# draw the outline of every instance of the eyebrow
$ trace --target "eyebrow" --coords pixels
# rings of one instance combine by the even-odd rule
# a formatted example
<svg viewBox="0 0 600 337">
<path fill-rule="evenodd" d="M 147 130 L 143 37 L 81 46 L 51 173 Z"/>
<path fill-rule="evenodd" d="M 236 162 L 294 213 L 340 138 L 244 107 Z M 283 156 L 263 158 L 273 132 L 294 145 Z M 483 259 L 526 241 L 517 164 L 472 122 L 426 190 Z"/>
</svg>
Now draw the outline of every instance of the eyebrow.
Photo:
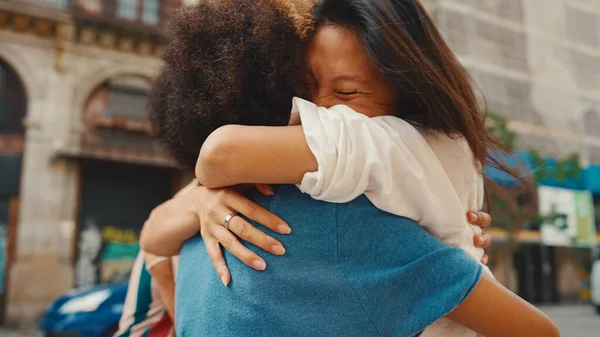
<svg viewBox="0 0 600 337">
<path fill-rule="evenodd" d="M 334 78 L 333 81 L 334 82 L 348 81 L 359 82 L 366 82 L 359 77 L 357 76 L 342 75 L 344 76 L 339 76 Z"/>
</svg>

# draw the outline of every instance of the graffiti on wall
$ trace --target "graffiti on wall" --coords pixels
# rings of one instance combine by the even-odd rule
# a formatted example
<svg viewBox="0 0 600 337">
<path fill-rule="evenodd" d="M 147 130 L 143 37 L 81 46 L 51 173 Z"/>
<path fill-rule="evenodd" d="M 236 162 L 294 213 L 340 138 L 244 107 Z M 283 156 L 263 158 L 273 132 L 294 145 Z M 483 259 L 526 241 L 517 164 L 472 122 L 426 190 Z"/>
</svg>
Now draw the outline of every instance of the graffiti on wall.
<svg viewBox="0 0 600 337">
<path fill-rule="evenodd" d="M 138 236 L 133 230 L 122 230 L 112 226 L 108 226 L 103 229 L 102 238 L 105 245 L 104 249 L 100 258 L 102 267 L 100 278 L 102 283 L 109 283 L 121 281 L 127 279 L 139 251 Z"/>
<path fill-rule="evenodd" d="M 93 285 L 97 283 L 98 266 L 97 265 L 97 258 L 101 248 L 102 244 L 101 232 L 94 221 L 89 219 L 83 224 L 78 243 L 78 256 L 75 273 L 76 283 L 77 287 L 84 287 Z"/>
<path fill-rule="evenodd" d="M 76 285 L 80 287 L 90 286 L 101 283 L 113 283 L 126 281 L 139 251 L 138 236 L 136 232 L 132 230 L 123 230 L 109 225 L 101 228 L 92 220 L 88 218 L 81 231 L 78 244 L 78 257 L 76 265 Z"/>
</svg>

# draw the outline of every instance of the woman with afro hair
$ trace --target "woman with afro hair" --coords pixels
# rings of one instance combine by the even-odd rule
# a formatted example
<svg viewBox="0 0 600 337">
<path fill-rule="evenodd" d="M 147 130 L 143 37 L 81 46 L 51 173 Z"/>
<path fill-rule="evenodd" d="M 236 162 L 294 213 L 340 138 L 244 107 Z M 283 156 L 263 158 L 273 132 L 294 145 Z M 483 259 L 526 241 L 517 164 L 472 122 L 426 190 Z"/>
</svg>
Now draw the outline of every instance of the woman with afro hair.
<svg viewBox="0 0 600 337">
<path fill-rule="evenodd" d="M 250 1 L 228 0 L 204 0 L 195 5 L 184 8 L 171 24 L 170 41 L 163 56 L 166 66 L 149 96 L 149 114 L 156 133 L 176 160 L 184 166 L 194 167 L 203 141 L 218 127 L 230 124 L 288 126 L 293 96 L 308 97 L 304 77 L 304 62 L 302 56 L 303 41 L 310 29 L 309 0 L 290 1 L 286 0 Z"/>
</svg>

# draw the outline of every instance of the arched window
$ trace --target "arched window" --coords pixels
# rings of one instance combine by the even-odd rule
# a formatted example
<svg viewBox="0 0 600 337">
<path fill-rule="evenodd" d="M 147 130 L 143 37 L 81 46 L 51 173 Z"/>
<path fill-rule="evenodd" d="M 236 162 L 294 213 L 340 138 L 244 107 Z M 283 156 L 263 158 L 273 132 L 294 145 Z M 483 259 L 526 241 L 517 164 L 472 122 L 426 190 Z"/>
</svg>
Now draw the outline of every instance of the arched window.
<svg viewBox="0 0 600 337">
<path fill-rule="evenodd" d="M 10 65 L 0 59 L 0 135 L 24 135 L 24 129 L 23 121 L 25 117 L 27 109 L 27 100 L 23 84 L 18 75 Z"/>
<path fill-rule="evenodd" d="M 85 109 L 85 116 L 102 116 L 114 118 L 120 118 L 132 121 L 147 121 L 146 110 L 146 97 L 152 83 L 146 78 L 134 75 L 122 75 L 111 78 L 104 83 L 89 96 Z"/>
</svg>

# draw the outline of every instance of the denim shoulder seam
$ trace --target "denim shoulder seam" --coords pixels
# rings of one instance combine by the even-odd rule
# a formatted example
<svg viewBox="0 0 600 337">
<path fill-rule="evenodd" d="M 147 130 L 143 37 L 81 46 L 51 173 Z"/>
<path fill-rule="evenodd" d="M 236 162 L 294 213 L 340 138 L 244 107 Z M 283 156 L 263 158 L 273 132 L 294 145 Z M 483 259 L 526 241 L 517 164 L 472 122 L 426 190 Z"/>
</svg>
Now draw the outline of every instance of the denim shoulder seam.
<svg viewBox="0 0 600 337">
<path fill-rule="evenodd" d="M 371 317 L 368 313 L 362 302 L 356 292 L 352 284 L 349 280 L 347 276 L 343 266 L 339 258 L 339 234 L 338 209 L 339 205 L 335 204 L 334 211 L 334 215 L 336 227 L 336 259 L 339 267 L 355 298 L 360 305 L 364 313 L 375 330 L 380 337 L 383 337 L 383 334 L 381 333 Z"/>
</svg>

